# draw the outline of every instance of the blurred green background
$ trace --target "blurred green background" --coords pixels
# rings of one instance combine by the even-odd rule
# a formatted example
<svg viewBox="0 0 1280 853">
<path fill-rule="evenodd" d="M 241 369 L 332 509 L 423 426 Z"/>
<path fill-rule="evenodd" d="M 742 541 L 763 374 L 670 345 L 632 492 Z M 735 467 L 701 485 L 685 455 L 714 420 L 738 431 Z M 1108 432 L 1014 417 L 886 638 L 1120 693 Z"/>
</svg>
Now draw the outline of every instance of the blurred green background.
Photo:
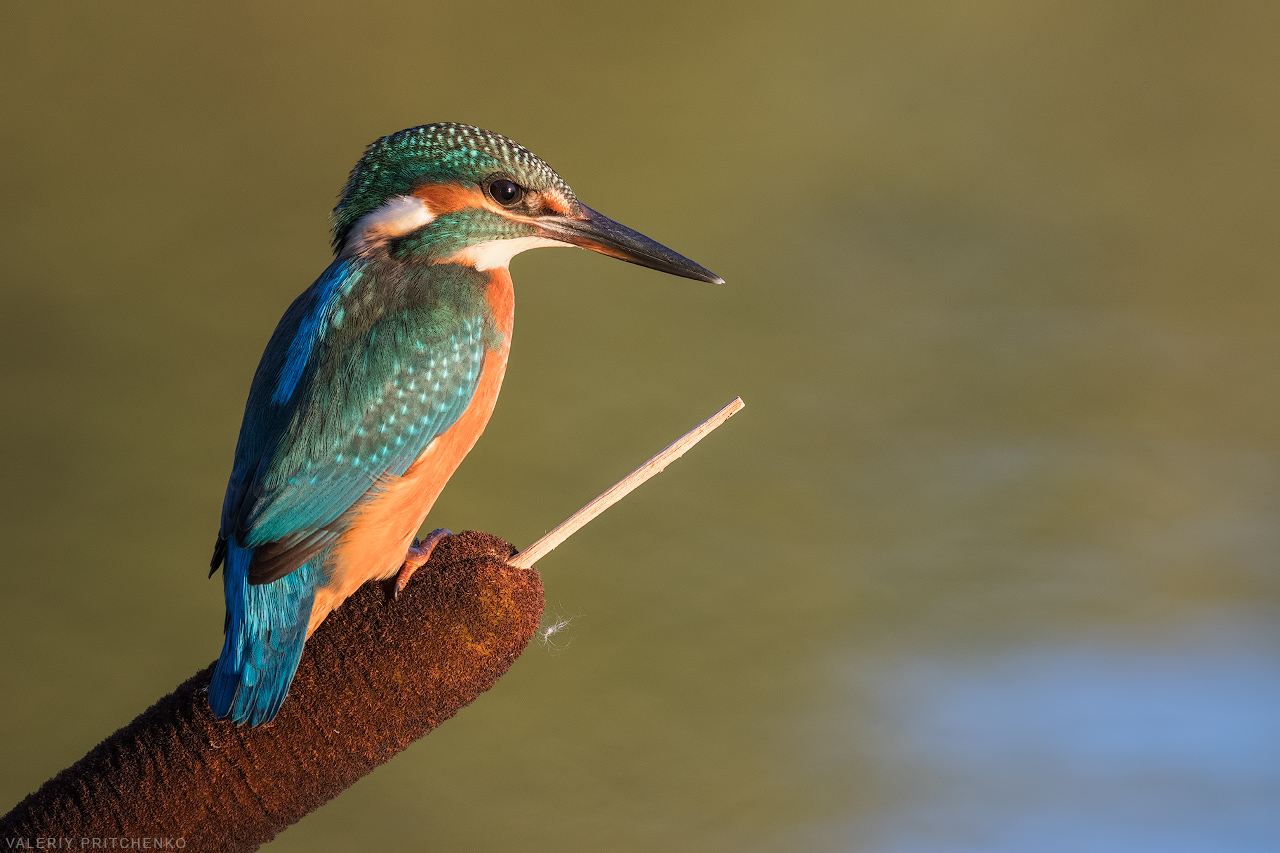
<svg viewBox="0 0 1280 853">
<path fill-rule="evenodd" d="M 222 622 L 221 583 L 204 578 L 244 400 L 257 358 L 283 309 L 327 264 L 327 213 L 365 143 L 429 120 L 465 121 L 511 136 L 551 162 L 587 203 L 715 269 L 729 284 L 700 285 L 584 253 L 534 252 L 516 259 L 517 329 L 506 386 L 489 429 L 441 499 L 427 524 L 490 531 L 524 546 L 672 438 L 739 393 L 749 408 L 695 451 L 541 562 L 550 616 L 573 617 L 551 646 L 534 643 L 493 692 L 274 842 L 273 849 L 1076 851 L 1276 850 L 1280 845 L 1280 531 L 1280 300 L 1276 272 L 1280 230 L 1280 5 L 1113 1 L 817 4 L 10 3 L 0 29 L 3 105 L 2 441 L 0 808 L 7 808 L 218 654 Z"/>
</svg>

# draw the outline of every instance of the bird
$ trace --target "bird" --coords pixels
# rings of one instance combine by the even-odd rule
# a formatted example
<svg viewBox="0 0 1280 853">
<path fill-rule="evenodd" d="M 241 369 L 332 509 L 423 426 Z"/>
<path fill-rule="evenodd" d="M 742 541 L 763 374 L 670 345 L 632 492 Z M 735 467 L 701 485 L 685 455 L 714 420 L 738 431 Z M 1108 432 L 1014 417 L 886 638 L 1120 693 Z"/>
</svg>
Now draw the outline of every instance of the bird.
<svg viewBox="0 0 1280 853">
<path fill-rule="evenodd" d="M 415 538 L 433 504 L 490 419 L 505 374 L 514 322 L 514 292 L 508 264 L 515 255 L 533 248 L 575 246 L 691 280 L 723 284 L 710 270 L 588 207 L 547 163 L 507 137 L 463 123 L 445 122 L 411 127 L 373 141 L 353 168 L 332 214 L 332 263 L 288 307 L 269 340 L 251 383 L 224 500 L 209 576 L 223 568 L 224 642 L 207 691 L 213 715 L 248 726 L 270 723 L 284 702 L 307 640 L 329 613 L 368 580 L 386 581 L 397 595 L 449 530 Z"/>
</svg>

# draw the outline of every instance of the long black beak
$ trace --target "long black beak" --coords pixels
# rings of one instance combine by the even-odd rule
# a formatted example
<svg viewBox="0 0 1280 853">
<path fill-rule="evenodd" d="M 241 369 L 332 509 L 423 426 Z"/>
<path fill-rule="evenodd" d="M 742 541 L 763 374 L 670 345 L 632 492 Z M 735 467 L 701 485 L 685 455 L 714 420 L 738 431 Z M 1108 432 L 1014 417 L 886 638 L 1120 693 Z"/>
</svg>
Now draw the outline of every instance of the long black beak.
<svg viewBox="0 0 1280 853">
<path fill-rule="evenodd" d="M 613 220 L 578 202 L 576 216 L 541 216 L 537 221 L 544 237 L 581 247 L 618 259 L 682 277 L 723 285 L 723 279 L 696 263 L 632 229 Z"/>
</svg>

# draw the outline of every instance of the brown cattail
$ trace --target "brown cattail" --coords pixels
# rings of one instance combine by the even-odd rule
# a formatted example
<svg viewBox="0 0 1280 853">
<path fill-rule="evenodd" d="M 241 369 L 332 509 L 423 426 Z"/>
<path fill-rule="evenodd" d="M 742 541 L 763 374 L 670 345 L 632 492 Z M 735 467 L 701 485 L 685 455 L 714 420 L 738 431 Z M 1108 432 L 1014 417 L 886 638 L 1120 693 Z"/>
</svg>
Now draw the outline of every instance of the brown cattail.
<svg viewBox="0 0 1280 853">
<path fill-rule="evenodd" d="M 378 584 L 366 584 L 321 625 L 308 643 L 289 694 L 278 717 L 269 726 L 241 727 L 213 718 L 205 695 L 213 665 L 199 672 L 30 795 L 0 821 L 0 838 L 11 845 L 49 846 L 49 839 L 69 839 L 74 849 L 129 848 L 133 839 L 151 839 L 145 846 L 203 851 L 253 851 L 449 718 L 494 684 L 524 649 L 538 627 L 545 603 L 539 573 L 507 564 L 515 549 L 499 538 L 473 531 L 444 539 L 398 599 L 391 601 Z"/>
</svg>

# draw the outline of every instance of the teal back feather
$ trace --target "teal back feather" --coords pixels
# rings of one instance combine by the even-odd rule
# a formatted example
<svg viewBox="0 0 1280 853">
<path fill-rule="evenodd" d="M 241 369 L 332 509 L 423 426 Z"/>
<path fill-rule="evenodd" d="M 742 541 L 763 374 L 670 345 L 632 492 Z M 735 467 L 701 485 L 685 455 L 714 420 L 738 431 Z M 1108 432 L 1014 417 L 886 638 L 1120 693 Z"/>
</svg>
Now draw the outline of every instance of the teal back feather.
<svg viewBox="0 0 1280 853">
<path fill-rule="evenodd" d="M 444 433 L 461 415 L 474 393 L 486 353 L 500 345 L 501 335 L 484 296 L 488 275 L 460 265 L 421 265 L 339 260 L 292 306 L 272 338 L 251 389 L 224 508 L 222 535 L 250 548 L 273 543 L 277 552 L 303 546 L 294 559 L 281 561 L 275 571 L 290 569 L 341 531 L 333 525 L 385 474 L 401 476 L 434 436 Z M 305 350 L 305 367 L 294 382 L 292 366 Z"/>
</svg>

